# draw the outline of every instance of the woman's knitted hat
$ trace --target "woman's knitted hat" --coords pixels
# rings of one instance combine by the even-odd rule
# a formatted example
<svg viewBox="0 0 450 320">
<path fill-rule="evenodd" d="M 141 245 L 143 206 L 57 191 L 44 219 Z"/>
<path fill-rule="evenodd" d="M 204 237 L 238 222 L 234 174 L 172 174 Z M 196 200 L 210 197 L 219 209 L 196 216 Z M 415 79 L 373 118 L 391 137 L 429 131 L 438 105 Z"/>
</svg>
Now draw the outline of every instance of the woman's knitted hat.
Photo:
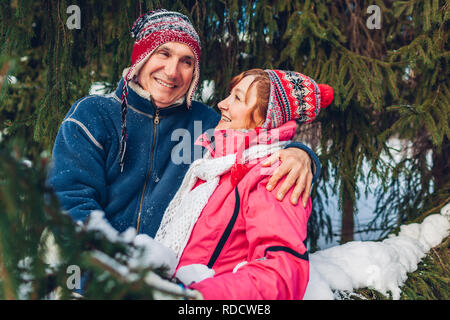
<svg viewBox="0 0 450 320">
<path fill-rule="evenodd" d="M 300 73 L 292 71 L 272 70 L 264 70 L 269 75 L 270 83 L 270 93 L 266 119 L 261 128 L 268 129 L 276 128 L 290 120 L 295 120 L 299 123 L 307 123 L 312 121 L 318 116 L 320 109 L 328 106 L 332 101 L 334 97 L 334 92 L 331 86 L 323 84 L 317 85 L 315 81 L 308 77 Z"/>
<path fill-rule="evenodd" d="M 199 82 L 200 72 L 201 45 L 199 37 L 188 17 L 180 13 L 159 9 L 142 15 L 136 20 L 131 30 L 132 36 L 136 39 L 133 47 L 132 56 L 132 64 L 124 78 L 124 82 L 122 92 L 122 123 L 121 142 L 119 160 L 121 170 L 123 172 L 124 158 L 126 147 L 126 122 L 128 91 L 129 81 L 138 75 L 139 71 L 154 51 L 160 46 L 168 42 L 179 42 L 187 45 L 193 51 L 195 62 L 194 71 L 192 81 L 185 97 L 188 109 L 192 104 L 193 95 Z"/>
</svg>

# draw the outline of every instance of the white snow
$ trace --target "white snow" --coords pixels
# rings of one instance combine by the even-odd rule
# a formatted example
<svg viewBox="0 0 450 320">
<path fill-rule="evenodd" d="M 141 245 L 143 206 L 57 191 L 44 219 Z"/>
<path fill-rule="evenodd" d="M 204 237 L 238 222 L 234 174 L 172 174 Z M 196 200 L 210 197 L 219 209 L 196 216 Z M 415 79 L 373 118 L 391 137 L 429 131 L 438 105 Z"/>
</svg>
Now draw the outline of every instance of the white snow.
<svg viewBox="0 0 450 320">
<path fill-rule="evenodd" d="M 109 223 L 104 216 L 104 212 L 99 210 L 93 210 L 90 215 L 86 227 L 86 231 L 98 231 L 102 233 L 108 240 L 114 243 L 118 241 L 120 237 L 119 236 L 119 232 L 113 227 Z M 125 233 L 126 234 L 127 230 Z"/>
<path fill-rule="evenodd" d="M 401 287 L 407 279 L 407 273 L 414 272 L 421 260 L 431 248 L 441 243 L 449 234 L 450 203 L 441 209 L 441 213 L 427 216 L 421 224 L 415 223 L 401 226 L 398 236 L 392 235 L 382 241 L 355 241 L 316 252 L 310 255 L 310 280 L 304 298 L 306 300 L 327 300 L 340 298 L 333 291 L 345 291 L 349 292 L 361 288 L 372 288 L 388 296 L 390 291 L 393 299 L 400 299 Z"/>
<path fill-rule="evenodd" d="M 108 83 L 104 82 L 94 82 L 91 86 L 89 90 L 89 95 L 100 95 L 108 93 L 108 90 L 106 89 L 108 85 Z"/>
</svg>

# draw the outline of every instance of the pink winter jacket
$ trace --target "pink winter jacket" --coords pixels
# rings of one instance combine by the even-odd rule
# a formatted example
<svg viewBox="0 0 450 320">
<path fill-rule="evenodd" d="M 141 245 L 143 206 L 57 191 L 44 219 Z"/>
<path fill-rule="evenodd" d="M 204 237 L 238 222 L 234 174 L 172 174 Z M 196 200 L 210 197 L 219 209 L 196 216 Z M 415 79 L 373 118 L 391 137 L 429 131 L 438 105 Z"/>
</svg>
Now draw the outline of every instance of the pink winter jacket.
<svg viewBox="0 0 450 320">
<path fill-rule="evenodd" d="M 302 299 L 309 279 L 309 263 L 305 241 L 307 234 L 307 223 L 312 207 L 310 197 L 305 209 L 300 201 L 295 206 L 290 203 L 291 189 L 281 202 L 274 198 L 281 183 L 271 192 L 265 190 L 268 181 L 275 168 L 269 168 L 269 172 L 261 173 L 263 158 L 254 163 L 245 165 L 245 170 L 239 170 L 235 168 L 221 176 L 219 184 L 201 213 L 193 229 L 188 242 L 182 254 L 177 268 L 192 264 L 203 264 L 215 270 L 215 276 L 190 285 L 189 288 L 200 291 L 204 298 L 216 300 L 221 299 L 246 300 L 265 299 L 269 300 L 282 299 Z M 269 137 L 279 133 L 279 141 L 291 140 L 295 132 L 295 122 L 291 121 L 269 132 Z M 202 141 L 202 145 L 210 149 L 214 158 L 229 153 L 218 145 L 217 135 L 222 133 L 215 131 L 216 145 L 214 150 L 206 135 L 201 136 L 198 141 Z"/>
</svg>

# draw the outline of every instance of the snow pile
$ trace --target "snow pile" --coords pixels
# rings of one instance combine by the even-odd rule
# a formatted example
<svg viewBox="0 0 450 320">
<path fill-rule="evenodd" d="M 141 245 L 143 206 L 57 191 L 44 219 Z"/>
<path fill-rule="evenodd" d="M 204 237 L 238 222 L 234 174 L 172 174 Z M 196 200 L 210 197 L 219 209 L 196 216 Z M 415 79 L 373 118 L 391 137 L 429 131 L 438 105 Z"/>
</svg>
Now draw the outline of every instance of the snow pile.
<svg viewBox="0 0 450 320">
<path fill-rule="evenodd" d="M 374 289 L 386 295 L 390 292 L 395 300 L 400 299 L 401 287 L 407 279 L 407 273 L 414 272 L 421 260 L 431 248 L 440 244 L 449 234 L 450 203 L 442 208 L 441 213 L 428 216 L 421 224 L 415 223 L 401 226 L 398 236 L 390 235 L 388 239 L 380 242 L 368 241 L 355 241 L 316 252 L 310 255 L 310 280 L 304 298 L 306 300 L 326 300 L 339 298 L 333 291 L 345 291 L 350 292 L 356 289 L 365 288 Z"/>
</svg>

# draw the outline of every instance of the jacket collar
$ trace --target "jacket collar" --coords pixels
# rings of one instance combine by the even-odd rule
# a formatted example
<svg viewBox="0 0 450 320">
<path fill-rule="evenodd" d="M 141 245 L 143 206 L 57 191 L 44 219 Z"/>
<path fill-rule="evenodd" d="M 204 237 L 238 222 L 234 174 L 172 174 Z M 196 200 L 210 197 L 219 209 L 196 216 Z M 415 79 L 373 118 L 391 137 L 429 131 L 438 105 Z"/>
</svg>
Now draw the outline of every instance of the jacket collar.
<svg viewBox="0 0 450 320">
<path fill-rule="evenodd" d="M 288 141 L 294 137 L 296 128 L 296 121 L 289 121 L 281 126 L 270 130 L 266 130 L 259 128 L 253 130 L 245 131 L 228 129 L 226 130 L 214 130 L 214 134 L 210 137 L 207 132 L 202 134 L 195 142 L 196 145 L 200 145 L 208 149 L 213 158 L 222 157 L 231 154 L 236 154 L 239 159 L 245 149 L 258 144 L 270 144 L 282 141 Z"/>
</svg>

